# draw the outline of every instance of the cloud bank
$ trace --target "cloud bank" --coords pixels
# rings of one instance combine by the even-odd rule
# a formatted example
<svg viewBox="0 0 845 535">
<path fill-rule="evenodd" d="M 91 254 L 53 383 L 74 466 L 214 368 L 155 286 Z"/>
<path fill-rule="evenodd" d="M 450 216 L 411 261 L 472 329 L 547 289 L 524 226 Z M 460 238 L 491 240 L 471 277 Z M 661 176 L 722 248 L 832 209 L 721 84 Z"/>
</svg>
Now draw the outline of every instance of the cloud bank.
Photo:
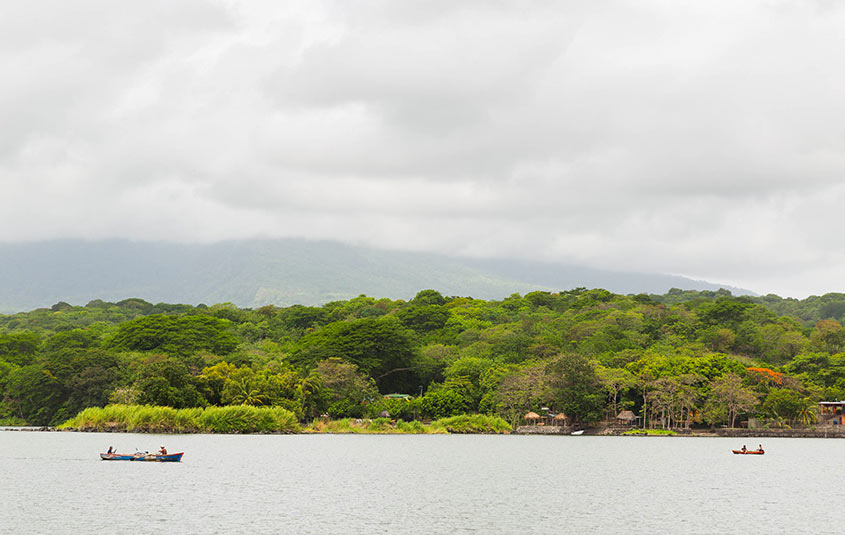
<svg viewBox="0 0 845 535">
<path fill-rule="evenodd" d="M 164 1 L 130 4 L 91 0 L 10 4 L 0 19 L 0 188 L 0 241 L 12 242 L 60 238 L 113 238 L 202 242 L 251 237 L 298 237 L 339 240 L 369 246 L 475 256 L 501 256 L 578 263 L 601 268 L 676 273 L 794 297 L 844 290 L 845 263 L 845 100 L 845 10 L 834 2 L 781 1 L 676 3 L 663 0 L 575 2 L 317 1 L 288 2 Z"/>
</svg>

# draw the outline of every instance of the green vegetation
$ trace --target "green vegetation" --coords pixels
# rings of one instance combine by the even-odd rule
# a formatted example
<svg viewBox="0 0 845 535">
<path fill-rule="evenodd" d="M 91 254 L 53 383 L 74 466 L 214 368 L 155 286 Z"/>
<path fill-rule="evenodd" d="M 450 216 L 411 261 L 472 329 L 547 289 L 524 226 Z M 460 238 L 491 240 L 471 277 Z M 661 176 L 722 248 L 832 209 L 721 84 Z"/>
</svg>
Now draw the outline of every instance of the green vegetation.
<svg viewBox="0 0 845 535">
<path fill-rule="evenodd" d="M 426 425 L 418 421 L 407 422 L 400 420 L 394 422 L 387 418 L 365 419 L 355 419 L 347 418 L 338 420 L 316 420 L 303 430 L 307 433 L 361 434 L 425 434 L 446 433 L 445 428 Z"/>
<path fill-rule="evenodd" d="M 833 319 L 841 323 L 845 322 L 845 293 L 829 293 L 821 296 L 811 296 L 802 300 L 791 298 L 782 298 L 773 294 L 755 297 L 747 296 L 740 298 L 748 303 L 761 305 L 779 316 L 787 316 L 796 318 L 809 325 L 824 319 Z M 649 297 L 657 302 L 668 304 L 675 304 L 688 303 L 696 301 L 711 301 L 732 297 L 728 290 L 708 291 L 703 291 L 672 289 L 664 295 L 650 295 Z"/>
<path fill-rule="evenodd" d="M 476 414 L 471 414 L 439 419 L 427 424 L 415 420 L 408 422 L 403 420 L 393 421 L 388 418 L 364 419 L 316 420 L 304 429 L 305 432 L 312 433 L 365 434 L 445 434 L 449 433 L 462 434 L 500 434 L 512 432 L 512 426 L 499 417 Z"/>
<path fill-rule="evenodd" d="M 78 428 L 160 429 L 225 432 L 289 431 L 301 422 L 314 432 L 501 432 L 523 423 L 525 413 L 565 413 L 576 426 L 612 420 L 622 410 L 634 411 L 646 428 L 675 429 L 696 426 L 737 426 L 750 417 L 773 427 L 813 425 L 817 401 L 845 399 L 845 336 L 838 303 L 845 303 L 845 295 L 833 294 L 801 301 L 768 297 L 733 297 L 727 292 L 671 291 L 665 295 L 619 295 L 603 290 L 579 289 L 557 293 L 535 292 L 494 301 L 448 296 L 426 289 L 409 301 L 359 297 L 318 306 L 239 308 L 227 303 L 210 306 L 152 304 L 136 298 L 114 303 L 93 301 L 82 307 L 60 302 L 49 309 L 0 316 L 0 422 L 55 426 L 76 416 L 69 425 Z"/>
<path fill-rule="evenodd" d="M 449 433 L 494 433 L 498 434 L 511 432 L 512 428 L 510 424 L 500 417 L 477 414 L 471 415 L 462 415 L 439 419 L 435 421 L 431 425 L 433 429 L 442 429 Z"/>
<path fill-rule="evenodd" d="M 256 407 L 240 405 L 236 406 L 178 409 L 167 407 L 143 405 L 109 405 L 103 408 L 93 407 L 83 410 L 73 418 L 62 424 L 59 429 L 71 429 L 83 431 L 113 431 L 171 433 L 176 432 L 187 433 L 291 433 L 299 430 L 299 425 L 294 413 L 279 407 Z"/>
<path fill-rule="evenodd" d="M 26 426 L 27 422 L 19 418 L 9 417 L 0 418 L 0 426 Z"/>
<path fill-rule="evenodd" d="M 669 436 L 678 435 L 675 431 L 667 429 L 636 429 L 624 432 L 623 435 L 630 436 Z"/>
</svg>

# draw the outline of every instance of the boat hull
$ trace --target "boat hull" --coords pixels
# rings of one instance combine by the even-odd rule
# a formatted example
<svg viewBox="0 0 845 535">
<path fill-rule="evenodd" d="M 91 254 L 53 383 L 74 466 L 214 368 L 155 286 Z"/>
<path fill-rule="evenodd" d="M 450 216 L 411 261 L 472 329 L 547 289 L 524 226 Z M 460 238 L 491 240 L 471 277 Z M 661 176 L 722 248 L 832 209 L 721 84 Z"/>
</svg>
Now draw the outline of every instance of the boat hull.
<svg viewBox="0 0 845 535">
<path fill-rule="evenodd" d="M 184 452 L 164 455 L 160 454 L 116 454 L 100 453 L 101 460 L 108 461 L 131 461 L 154 462 L 180 462 Z"/>
<path fill-rule="evenodd" d="M 739 450 L 732 450 L 733 454 L 748 455 L 762 455 L 765 453 L 764 451 L 750 450 L 745 451 Z"/>
</svg>

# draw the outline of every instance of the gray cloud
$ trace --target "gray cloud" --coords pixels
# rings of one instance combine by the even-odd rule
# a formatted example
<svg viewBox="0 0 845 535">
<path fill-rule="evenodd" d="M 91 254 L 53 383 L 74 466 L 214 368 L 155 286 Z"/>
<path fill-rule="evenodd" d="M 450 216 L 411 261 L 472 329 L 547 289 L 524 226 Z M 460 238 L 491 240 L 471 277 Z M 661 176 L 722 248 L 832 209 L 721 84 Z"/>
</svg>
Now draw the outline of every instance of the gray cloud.
<svg viewBox="0 0 845 535">
<path fill-rule="evenodd" d="M 304 236 L 393 248 L 581 262 L 600 267 L 672 272 L 790 295 L 843 290 L 839 275 L 845 267 L 845 239 L 840 237 L 845 184 L 845 13 L 838 3 L 775 1 L 674 4 L 657 1 L 543 2 L 223 2 L 184 1 L 121 5 L 108 2 L 14 4 L 0 21 L 0 187 L 0 241 L 63 237 L 156 239 L 202 241 L 257 236 Z"/>
</svg>

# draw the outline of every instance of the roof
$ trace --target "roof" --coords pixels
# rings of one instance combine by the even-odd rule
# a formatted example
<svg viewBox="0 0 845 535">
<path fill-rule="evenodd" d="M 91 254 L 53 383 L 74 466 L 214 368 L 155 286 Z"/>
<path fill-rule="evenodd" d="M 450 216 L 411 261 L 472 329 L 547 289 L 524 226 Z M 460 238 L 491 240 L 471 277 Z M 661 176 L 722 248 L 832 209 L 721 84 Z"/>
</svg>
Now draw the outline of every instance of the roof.
<svg viewBox="0 0 845 535">
<path fill-rule="evenodd" d="M 408 401 L 411 399 L 411 395 L 405 394 L 394 393 L 392 394 L 387 394 L 383 396 L 384 398 L 391 399 L 402 399 Z"/>
<path fill-rule="evenodd" d="M 818 405 L 845 405 L 845 401 L 822 401 L 818 403 L 820 404 Z"/>
<path fill-rule="evenodd" d="M 525 419 L 536 419 L 540 418 L 540 415 L 536 413 L 532 412 L 530 412 L 525 415 Z"/>
<path fill-rule="evenodd" d="M 629 410 L 624 410 L 626 411 L 621 411 L 617 416 L 616 418 L 619 419 L 628 420 L 632 420 L 636 419 L 636 417 L 633 412 Z"/>
<path fill-rule="evenodd" d="M 567 419 L 567 415 L 563 413 L 558 413 L 554 418 L 554 420 L 563 420 Z"/>
</svg>

